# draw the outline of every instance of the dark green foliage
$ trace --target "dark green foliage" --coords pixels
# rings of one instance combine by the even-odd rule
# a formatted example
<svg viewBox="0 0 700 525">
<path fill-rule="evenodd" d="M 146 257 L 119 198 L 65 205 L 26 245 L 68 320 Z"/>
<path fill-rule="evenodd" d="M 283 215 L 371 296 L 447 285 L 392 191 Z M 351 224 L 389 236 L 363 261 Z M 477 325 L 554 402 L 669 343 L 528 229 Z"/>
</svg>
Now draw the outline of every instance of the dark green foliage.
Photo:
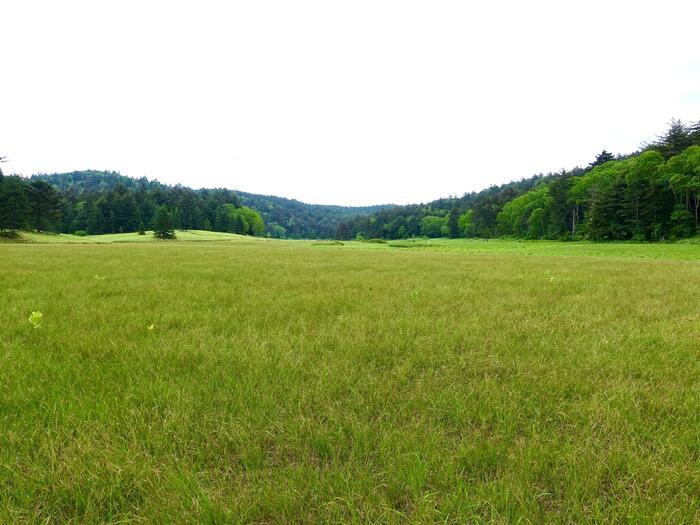
<svg viewBox="0 0 700 525">
<path fill-rule="evenodd" d="M 459 210 L 456 205 L 453 205 L 452 209 L 451 209 L 447 219 L 447 224 L 448 234 L 450 238 L 455 238 L 459 237 L 459 219 L 460 215 Z"/>
<path fill-rule="evenodd" d="M 180 186 L 167 186 L 155 181 L 128 178 L 112 172 L 87 171 L 52 175 L 35 175 L 30 180 L 30 184 L 49 184 L 60 192 L 62 199 L 62 220 L 55 229 L 66 232 L 84 230 L 91 234 L 134 232 L 145 232 L 145 225 L 153 222 L 157 208 L 164 206 L 169 208 L 174 229 L 197 229 L 231 231 L 233 217 L 225 205 L 235 209 L 242 208 L 240 200 L 234 192 L 228 189 L 194 190 Z M 265 227 L 261 220 L 256 220 L 247 230 L 250 235 L 265 235 Z M 246 230 L 246 223 L 241 226 L 242 233 Z"/>
<path fill-rule="evenodd" d="M 32 180 L 28 186 L 28 193 L 31 211 L 31 227 L 39 231 L 60 231 L 63 204 L 62 203 L 61 196 L 54 186 L 42 180 Z"/>
<path fill-rule="evenodd" d="M 91 234 L 142 231 L 141 224 L 151 224 L 158 207 L 167 206 L 171 211 L 174 228 L 212 230 L 250 235 L 266 235 L 279 238 L 404 239 L 418 236 L 481 237 L 510 236 L 533 239 L 628 239 L 653 241 L 695 235 L 700 227 L 700 122 L 688 125 L 673 119 L 667 132 L 642 151 L 631 155 L 616 157 L 604 149 L 587 167 L 532 177 L 489 188 L 482 191 L 416 205 L 353 207 L 310 205 L 291 199 L 235 192 L 225 189 L 194 190 L 180 186 L 167 186 L 155 181 L 128 178 L 113 172 L 89 171 L 31 177 L 29 186 L 19 180 L 29 198 L 30 211 L 24 214 L 22 195 L 12 200 L 18 211 L 9 214 L 3 191 L 18 191 L 15 182 L 0 192 L 0 219 L 5 228 L 18 228 L 27 225 L 40 229 L 69 232 L 83 229 Z M 60 190 L 51 192 L 47 183 Z"/>
<path fill-rule="evenodd" d="M 616 177 L 610 184 L 598 186 L 592 191 L 587 231 L 589 238 L 596 240 L 607 239 L 616 240 L 625 239 L 627 235 L 622 204 L 624 192 L 624 180 Z"/>
<path fill-rule="evenodd" d="M 360 235 L 370 238 L 400 239 L 426 235 L 424 224 L 432 236 L 450 236 L 450 215 L 456 209 L 457 236 L 489 238 L 499 236 L 497 217 L 504 205 L 513 199 L 527 192 L 539 184 L 559 178 L 561 174 L 540 175 L 498 186 L 494 186 L 477 193 L 470 193 L 463 196 L 436 200 L 427 204 L 400 206 L 383 209 L 370 215 L 343 221 L 345 226 L 351 233 L 351 238 Z M 437 230 L 438 223 L 432 219 L 423 223 L 425 217 L 438 217 L 442 222 Z M 582 170 L 576 169 L 569 174 L 579 174 Z M 468 212 L 468 221 L 464 217 Z"/>
<path fill-rule="evenodd" d="M 173 239 L 176 237 L 175 230 L 175 219 L 171 210 L 169 210 L 167 206 L 160 206 L 156 211 L 153 221 L 153 225 L 154 237 L 162 239 Z"/>
<path fill-rule="evenodd" d="M 679 154 L 692 145 L 698 143 L 694 141 L 694 135 L 695 129 L 686 125 L 681 121 L 673 118 L 670 123 L 669 128 L 665 134 L 658 136 L 656 141 L 649 148 L 660 152 L 666 159 Z"/>
<path fill-rule="evenodd" d="M 581 176 L 559 178 L 507 203 L 497 217 L 502 234 L 525 238 L 547 237 L 553 239 L 583 237 L 595 240 L 627 240 L 656 241 L 668 238 L 683 238 L 696 234 L 700 225 L 700 146 L 693 145 L 665 161 L 663 154 L 655 150 L 649 150 L 635 156 L 599 164 Z"/>
<path fill-rule="evenodd" d="M 357 207 L 306 204 L 296 200 L 279 197 L 238 192 L 242 204 L 258 211 L 264 221 L 268 226 L 268 231 L 272 234 L 270 224 L 274 223 L 284 228 L 284 237 L 296 239 L 305 238 L 334 238 L 341 222 L 345 222 L 348 229 L 352 230 L 350 225 L 356 218 L 393 207 L 388 205 Z M 278 236 L 282 232 L 278 228 L 276 232 Z"/>
<path fill-rule="evenodd" d="M 14 176 L 3 176 L 0 171 L 0 231 L 5 232 L 18 230 L 26 226 L 30 217 L 31 212 L 31 208 L 27 193 L 27 189 L 26 185 L 21 178 Z"/>
<path fill-rule="evenodd" d="M 552 239 L 565 239 L 570 237 L 572 231 L 575 211 L 569 194 L 573 181 L 571 176 L 565 173 L 559 178 L 554 180 L 549 184 L 548 189 L 549 200 L 546 212 L 547 216 L 544 219 L 547 225 L 546 237 Z"/>
<path fill-rule="evenodd" d="M 666 133 L 644 151 L 625 156 L 615 156 L 606 150 L 601 151 L 586 169 L 579 168 L 554 174 L 540 175 L 465 195 L 459 198 L 441 199 L 427 204 L 404 206 L 381 210 L 371 215 L 344 221 L 343 228 L 344 235 L 396 239 L 424 235 L 435 235 L 488 238 L 504 235 L 525 238 L 570 239 L 617 239 L 660 240 L 670 237 L 678 238 L 695 234 L 700 226 L 700 169 L 700 148 L 700 122 L 688 126 L 675 119 Z M 688 226 L 688 215 L 673 207 L 678 204 L 692 216 L 692 227 Z M 435 219 L 446 217 L 447 222 L 443 230 Z M 462 211 L 455 222 L 453 212 L 456 208 Z"/>
<path fill-rule="evenodd" d="M 615 159 L 614 155 L 606 150 L 604 148 L 596 157 L 596 159 L 591 163 L 590 163 L 588 167 L 591 168 L 604 164 Z"/>
<path fill-rule="evenodd" d="M 351 232 L 347 224 L 343 222 L 338 226 L 335 237 L 338 240 L 351 240 L 352 236 Z"/>
<path fill-rule="evenodd" d="M 290 199 L 236 192 L 226 189 L 206 189 L 194 190 L 180 186 L 171 187 L 145 178 L 133 179 L 114 172 L 83 171 L 50 175 L 35 175 L 30 179 L 48 182 L 59 190 L 63 197 L 62 218 L 57 229 L 68 233 L 82 228 L 92 234 L 128 232 L 138 231 L 138 223 L 151 224 L 157 207 L 164 205 L 170 207 L 177 228 L 210 230 L 286 238 L 334 238 L 340 221 L 386 208 L 386 206 L 354 207 L 311 205 Z M 230 204 L 236 209 L 246 207 L 257 212 L 258 218 L 244 211 L 238 219 L 223 207 Z"/>
</svg>

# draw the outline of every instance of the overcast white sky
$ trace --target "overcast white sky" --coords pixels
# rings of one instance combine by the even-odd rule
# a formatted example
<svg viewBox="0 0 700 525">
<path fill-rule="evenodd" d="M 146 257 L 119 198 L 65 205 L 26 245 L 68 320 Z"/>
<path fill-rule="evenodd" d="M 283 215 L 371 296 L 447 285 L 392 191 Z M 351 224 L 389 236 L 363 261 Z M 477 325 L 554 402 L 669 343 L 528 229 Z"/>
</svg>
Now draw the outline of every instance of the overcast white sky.
<svg viewBox="0 0 700 525">
<path fill-rule="evenodd" d="M 700 48 L 697 41 L 700 1 L 442 1 L 438 0 L 266 1 L 72 1 L 1 0 L 0 7 L 0 154 L 10 158 L 3 171 L 25 174 L 99 168 L 197 187 L 223 186 L 257 193 L 274 194 L 316 203 L 362 204 L 419 202 L 478 189 L 537 173 L 587 164 L 598 151 L 629 152 L 664 129 L 670 117 L 700 120 Z"/>
</svg>

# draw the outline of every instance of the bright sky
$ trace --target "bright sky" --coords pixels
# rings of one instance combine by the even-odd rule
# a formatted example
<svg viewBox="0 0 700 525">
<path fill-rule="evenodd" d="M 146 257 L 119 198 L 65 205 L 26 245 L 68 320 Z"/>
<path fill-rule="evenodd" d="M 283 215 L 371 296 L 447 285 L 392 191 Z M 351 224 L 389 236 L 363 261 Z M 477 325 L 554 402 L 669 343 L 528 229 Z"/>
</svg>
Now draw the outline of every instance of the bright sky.
<svg viewBox="0 0 700 525">
<path fill-rule="evenodd" d="M 586 164 L 602 149 L 628 153 L 664 129 L 670 117 L 700 120 L 700 56 L 697 38 L 700 1 L 531 1 L 353 0 L 288 1 L 2 0 L 0 7 L 0 154 L 10 158 L 3 171 L 25 174 L 99 168 L 196 187 L 223 187 L 295 198 L 314 203 L 362 204 L 422 202 L 544 172 Z"/>
</svg>

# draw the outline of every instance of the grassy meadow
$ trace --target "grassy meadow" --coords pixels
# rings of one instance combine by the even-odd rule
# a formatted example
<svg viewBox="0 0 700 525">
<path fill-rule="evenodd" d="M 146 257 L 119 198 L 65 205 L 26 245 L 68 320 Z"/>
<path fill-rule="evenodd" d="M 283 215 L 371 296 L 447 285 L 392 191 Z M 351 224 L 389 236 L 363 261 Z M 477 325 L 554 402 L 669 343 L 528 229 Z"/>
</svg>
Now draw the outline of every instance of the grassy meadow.
<svg viewBox="0 0 700 525">
<path fill-rule="evenodd" d="M 103 235 L 94 235 L 78 236 L 70 234 L 55 234 L 31 232 L 19 232 L 19 239 L 4 239 L 0 236 L 0 243 L 49 244 L 103 244 L 145 242 L 169 242 L 153 238 L 153 232 L 148 231 L 143 236 L 136 233 L 122 233 Z M 177 231 L 177 241 L 224 241 L 249 239 L 251 238 L 234 234 L 219 232 L 199 230 Z"/>
<path fill-rule="evenodd" d="M 40 237 L 0 246 L 0 523 L 698 523 L 700 517 L 700 244 L 657 245 L 443 240 L 379 244 L 260 240 L 227 235 L 228 243 L 201 238 L 193 231 L 176 241 L 146 242 L 151 236 L 62 239 L 46 245 Z M 33 310 L 43 311 L 42 325 L 35 329 L 27 319 Z"/>
</svg>

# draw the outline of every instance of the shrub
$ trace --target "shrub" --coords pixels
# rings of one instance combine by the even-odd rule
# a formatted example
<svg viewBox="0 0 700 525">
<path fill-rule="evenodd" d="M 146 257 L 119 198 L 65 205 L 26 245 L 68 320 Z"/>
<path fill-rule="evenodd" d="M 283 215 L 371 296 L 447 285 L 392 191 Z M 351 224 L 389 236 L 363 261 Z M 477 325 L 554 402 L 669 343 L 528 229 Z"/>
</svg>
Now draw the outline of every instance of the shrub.
<svg viewBox="0 0 700 525">
<path fill-rule="evenodd" d="M 12 239 L 18 239 L 20 236 L 18 231 L 14 230 L 0 230 L 0 236 L 1 238 Z"/>
</svg>

